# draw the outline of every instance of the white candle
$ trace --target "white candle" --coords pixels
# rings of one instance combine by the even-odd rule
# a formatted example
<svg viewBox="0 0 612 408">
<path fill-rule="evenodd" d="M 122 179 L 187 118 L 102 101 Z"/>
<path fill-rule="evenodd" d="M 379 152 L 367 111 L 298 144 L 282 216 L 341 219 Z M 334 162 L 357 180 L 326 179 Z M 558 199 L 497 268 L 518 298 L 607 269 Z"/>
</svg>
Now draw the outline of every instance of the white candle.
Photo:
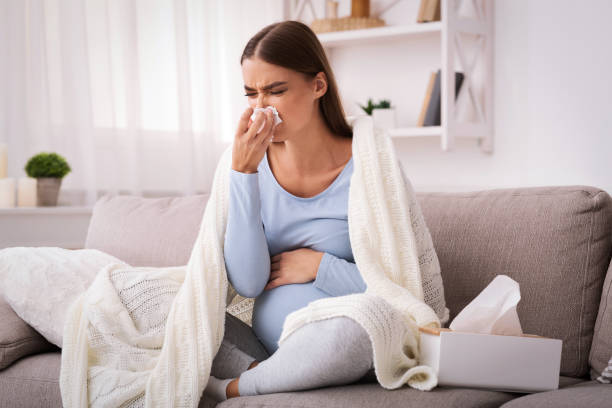
<svg viewBox="0 0 612 408">
<path fill-rule="evenodd" d="M 2 178 L 0 181 L 0 208 L 15 208 L 15 178 Z"/>
<path fill-rule="evenodd" d="M 7 167 L 8 163 L 8 148 L 6 144 L 2 143 L 0 143 L 0 179 L 6 178 L 8 173 Z"/>
<path fill-rule="evenodd" d="M 35 207 L 37 204 L 37 179 L 30 177 L 22 177 L 18 179 L 17 198 L 17 203 L 18 207 Z"/>
</svg>

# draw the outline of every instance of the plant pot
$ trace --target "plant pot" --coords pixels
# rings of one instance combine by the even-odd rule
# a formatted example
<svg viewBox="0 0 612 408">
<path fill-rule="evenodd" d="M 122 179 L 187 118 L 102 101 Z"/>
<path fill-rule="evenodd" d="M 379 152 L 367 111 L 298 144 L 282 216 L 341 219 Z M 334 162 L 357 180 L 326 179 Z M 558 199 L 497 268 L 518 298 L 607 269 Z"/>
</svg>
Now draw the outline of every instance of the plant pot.
<svg viewBox="0 0 612 408">
<path fill-rule="evenodd" d="M 37 206 L 56 206 L 62 179 L 58 177 L 41 177 L 37 179 Z"/>
<path fill-rule="evenodd" d="M 396 121 L 395 108 L 376 108 L 372 110 L 372 115 L 373 121 L 375 126 L 386 129 L 391 129 L 396 127 Z"/>
</svg>

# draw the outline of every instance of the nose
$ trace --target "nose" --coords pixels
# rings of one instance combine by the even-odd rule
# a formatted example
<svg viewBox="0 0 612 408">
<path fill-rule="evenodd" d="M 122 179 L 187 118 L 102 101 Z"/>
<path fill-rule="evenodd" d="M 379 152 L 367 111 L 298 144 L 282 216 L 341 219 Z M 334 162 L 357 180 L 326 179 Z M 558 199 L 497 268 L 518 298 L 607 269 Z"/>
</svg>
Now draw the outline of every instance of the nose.
<svg viewBox="0 0 612 408">
<path fill-rule="evenodd" d="M 259 94 L 257 99 L 256 106 L 256 107 L 261 108 L 262 108 L 268 105 L 265 104 L 264 94 Z"/>
</svg>

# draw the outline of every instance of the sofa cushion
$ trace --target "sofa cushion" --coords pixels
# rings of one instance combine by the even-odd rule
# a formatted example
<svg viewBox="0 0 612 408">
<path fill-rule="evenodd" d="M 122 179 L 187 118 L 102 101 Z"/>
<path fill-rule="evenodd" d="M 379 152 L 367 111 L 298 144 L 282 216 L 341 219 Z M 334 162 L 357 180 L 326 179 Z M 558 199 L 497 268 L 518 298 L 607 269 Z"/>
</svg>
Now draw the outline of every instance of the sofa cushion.
<svg viewBox="0 0 612 408">
<path fill-rule="evenodd" d="M 598 378 L 612 360 L 612 263 L 611 263 L 606 276 L 603 289 L 597 318 L 594 331 L 594 336 L 590 354 L 589 361 L 591 367 L 590 374 L 590 378 L 594 380 Z"/>
<path fill-rule="evenodd" d="M 36 354 L 21 359 L 7 369 L 0 371 L 0 407 L 21 408 L 41 407 L 58 408 L 63 407 L 59 382 L 61 363 L 61 351 Z M 217 401 L 206 395 L 202 395 L 198 408 L 213 408 L 217 405 Z"/>
<path fill-rule="evenodd" d="M 278 393 L 232 398 L 219 403 L 216 407 L 221 408 L 247 407 L 268 408 L 286 407 L 317 408 L 323 407 L 332 408 L 366 407 L 393 408 L 399 407 L 410 408 L 437 407 L 441 408 L 460 407 L 498 407 L 504 403 L 520 396 L 520 394 L 504 392 L 453 387 L 437 387 L 430 391 L 420 391 L 405 385 L 399 389 L 391 390 L 384 389 L 377 383 L 367 383 L 328 387 L 311 390 Z"/>
<path fill-rule="evenodd" d="M 585 381 L 557 390 L 527 395 L 513 400 L 501 406 L 504 408 L 551 408 L 570 407 L 609 408 L 612 404 L 612 386 L 594 381 Z"/>
<path fill-rule="evenodd" d="M 112 255 L 133 266 L 152 266 L 157 267 L 186 265 L 197 236 L 209 194 L 204 194 L 180 197 L 146 198 L 135 196 L 124 196 L 107 194 L 99 198 L 94 205 L 85 243 L 85 248 L 97 249 Z"/>
<path fill-rule="evenodd" d="M 37 354 L 22 358 L 6 369 L 0 372 L 0 407 L 22 408 L 41 407 L 62 407 L 61 394 L 59 384 L 59 378 L 61 363 L 61 353 L 57 351 Z"/>
<path fill-rule="evenodd" d="M 522 296 L 517 309 L 524 332 L 563 340 L 561 374 L 573 377 L 583 377 L 588 374 L 588 361 L 604 278 L 610 261 L 612 242 L 612 199 L 604 190 L 588 186 L 554 186 L 491 190 L 458 193 L 424 192 L 417 194 L 440 261 L 446 299 L 451 320 L 499 274 L 505 274 L 519 282 Z"/>
<path fill-rule="evenodd" d="M 33 328 L 30 326 L 17 315 L 6 301 L 0 295 L 0 371 L 13 364 L 17 360 L 23 357 L 33 354 L 51 350 L 60 350 L 57 347 L 49 342 Z"/>
<path fill-rule="evenodd" d="M 371 407 L 427 407 L 431 406 L 442 407 L 497 407 L 504 403 L 525 394 L 454 387 L 437 387 L 430 391 L 424 392 L 405 386 L 396 390 L 385 390 L 373 379 L 345 386 L 326 387 L 313 390 L 233 398 L 218 404 L 208 396 L 203 395 L 198 408 L 258 407 L 260 408 L 285 406 L 300 407 Z M 59 380 L 61 361 L 61 353 L 57 351 L 37 354 L 20 359 L 8 368 L 0 372 L 0 407 L 22 408 L 37 407 L 62 407 Z M 559 388 L 563 389 L 581 380 L 560 376 Z"/>
</svg>

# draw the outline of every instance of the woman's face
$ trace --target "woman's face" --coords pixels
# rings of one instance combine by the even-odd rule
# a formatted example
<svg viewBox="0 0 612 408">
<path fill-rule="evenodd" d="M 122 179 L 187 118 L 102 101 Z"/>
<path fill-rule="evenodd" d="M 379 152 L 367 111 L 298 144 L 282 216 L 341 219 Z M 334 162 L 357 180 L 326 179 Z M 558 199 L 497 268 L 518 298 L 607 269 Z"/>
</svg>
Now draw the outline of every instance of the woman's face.
<svg viewBox="0 0 612 408">
<path fill-rule="evenodd" d="M 298 132 L 309 124 L 318 110 L 316 100 L 326 92 L 326 82 L 322 83 L 320 79 L 325 77 L 322 71 L 317 74 L 318 80 L 308 80 L 303 74 L 289 69 L 268 63 L 258 58 L 254 57 L 243 60 L 242 69 L 245 93 L 249 106 L 253 108 L 259 107 L 274 106 L 283 122 L 276 126 L 273 132 L 274 136 L 274 142 L 281 142 L 287 140 L 287 137 Z"/>
</svg>

